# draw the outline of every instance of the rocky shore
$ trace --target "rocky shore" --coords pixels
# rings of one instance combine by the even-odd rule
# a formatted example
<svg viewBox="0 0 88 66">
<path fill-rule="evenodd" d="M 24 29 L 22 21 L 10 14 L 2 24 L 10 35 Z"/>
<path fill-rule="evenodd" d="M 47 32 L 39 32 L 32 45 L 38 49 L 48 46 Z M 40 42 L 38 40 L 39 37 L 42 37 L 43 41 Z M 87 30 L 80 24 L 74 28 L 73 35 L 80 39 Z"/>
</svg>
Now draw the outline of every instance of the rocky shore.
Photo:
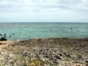
<svg viewBox="0 0 88 66">
<path fill-rule="evenodd" d="M 88 38 L 82 39 L 77 39 L 61 38 L 50 38 L 46 39 L 32 39 L 23 41 L 19 41 L 9 44 L 2 48 L 2 50 L 0 50 L 0 66 L 88 66 Z"/>
</svg>

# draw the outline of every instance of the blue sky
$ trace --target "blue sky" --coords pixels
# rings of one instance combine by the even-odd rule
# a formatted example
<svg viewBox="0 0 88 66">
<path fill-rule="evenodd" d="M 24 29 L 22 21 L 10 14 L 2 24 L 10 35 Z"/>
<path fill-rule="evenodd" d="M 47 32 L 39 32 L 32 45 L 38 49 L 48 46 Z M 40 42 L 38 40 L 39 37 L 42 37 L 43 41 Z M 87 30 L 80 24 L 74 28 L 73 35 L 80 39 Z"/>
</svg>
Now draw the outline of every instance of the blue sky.
<svg viewBox="0 0 88 66">
<path fill-rule="evenodd" d="M 88 22 L 88 0 L 0 0 L 0 22 Z"/>
</svg>

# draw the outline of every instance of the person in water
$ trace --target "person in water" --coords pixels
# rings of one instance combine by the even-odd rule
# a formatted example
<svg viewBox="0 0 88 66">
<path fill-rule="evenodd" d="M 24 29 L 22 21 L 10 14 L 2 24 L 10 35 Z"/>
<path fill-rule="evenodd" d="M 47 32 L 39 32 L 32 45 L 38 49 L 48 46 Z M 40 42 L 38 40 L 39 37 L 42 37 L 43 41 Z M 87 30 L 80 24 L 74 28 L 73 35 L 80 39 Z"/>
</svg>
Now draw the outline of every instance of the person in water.
<svg viewBox="0 0 88 66">
<path fill-rule="evenodd" d="M 13 35 L 15 35 L 14 32 Z"/>
<path fill-rule="evenodd" d="M 14 33 L 10 33 L 9 37 L 11 37 L 16 34 Z"/>
<path fill-rule="evenodd" d="M 12 33 L 10 33 L 9 37 L 12 37 Z"/>
<path fill-rule="evenodd" d="M 3 35 L 1 34 L 0 34 L 1 37 Z"/>
<path fill-rule="evenodd" d="M 5 35 L 1 37 L 0 40 L 2 41 L 6 41 L 7 39 L 6 38 L 6 34 L 3 34 Z"/>
<path fill-rule="evenodd" d="M 5 33 L 3 38 L 6 39 L 6 35 Z"/>
<path fill-rule="evenodd" d="M 0 34 L 0 41 L 2 38 L 2 34 Z"/>
<path fill-rule="evenodd" d="M 70 29 L 73 30 L 73 28 Z"/>
<path fill-rule="evenodd" d="M 11 33 L 9 36 L 10 37 L 12 37 Z"/>
</svg>

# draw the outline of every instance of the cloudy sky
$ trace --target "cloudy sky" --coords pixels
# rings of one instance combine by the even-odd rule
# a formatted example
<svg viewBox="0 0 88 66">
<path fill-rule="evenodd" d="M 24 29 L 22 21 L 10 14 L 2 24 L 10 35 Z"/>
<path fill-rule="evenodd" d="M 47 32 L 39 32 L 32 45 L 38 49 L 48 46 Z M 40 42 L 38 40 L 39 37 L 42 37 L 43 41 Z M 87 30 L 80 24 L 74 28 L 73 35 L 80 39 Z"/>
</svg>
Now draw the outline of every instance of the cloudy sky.
<svg viewBox="0 0 88 66">
<path fill-rule="evenodd" d="M 0 22 L 88 22 L 88 0 L 0 0 Z"/>
</svg>

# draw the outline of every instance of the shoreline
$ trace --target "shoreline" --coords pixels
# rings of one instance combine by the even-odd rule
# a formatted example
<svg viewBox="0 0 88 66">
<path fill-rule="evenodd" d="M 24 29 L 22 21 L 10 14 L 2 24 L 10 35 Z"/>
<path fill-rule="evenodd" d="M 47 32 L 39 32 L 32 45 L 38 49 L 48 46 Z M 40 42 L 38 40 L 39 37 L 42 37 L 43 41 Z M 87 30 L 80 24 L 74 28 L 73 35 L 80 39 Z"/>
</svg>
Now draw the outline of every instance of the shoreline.
<svg viewBox="0 0 88 66">
<path fill-rule="evenodd" d="M 69 38 L 65 37 L 59 38 L 55 37 L 57 38 L 33 38 L 20 40 L 21 39 L 13 40 L 9 40 L 10 41 L 23 41 L 28 40 L 39 39 L 88 39 L 88 37 L 80 38 Z M 8 40 L 7 40 L 7 41 L 8 41 Z"/>
<path fill-rule="evenodd" d="M 47 43 L 50 42 L 53 44 L 56 42 L 57 44 L 57 42 L 62 44 L 67 43 L 72 45 L 72 44 L 76 43 L 80 44 L 81 42 L 85 42 L 82 44 L 86 44 L 84 43 L 88 41 L 88 38 L 33 38 L 35 39 L 22 40 L 10 40 L 4 41 L 0 41 L 0 46 L 2 46 L 3 44 L 3 46 L 12 44 L 17 43 L 21 44 L 19 43 L 23 42 L 27 43 L 25 42 L 32 42 L 29 44 L 35 44 L 33 43 L 37 44 L 35 43 L 47 42 Z"/>
</svg>

